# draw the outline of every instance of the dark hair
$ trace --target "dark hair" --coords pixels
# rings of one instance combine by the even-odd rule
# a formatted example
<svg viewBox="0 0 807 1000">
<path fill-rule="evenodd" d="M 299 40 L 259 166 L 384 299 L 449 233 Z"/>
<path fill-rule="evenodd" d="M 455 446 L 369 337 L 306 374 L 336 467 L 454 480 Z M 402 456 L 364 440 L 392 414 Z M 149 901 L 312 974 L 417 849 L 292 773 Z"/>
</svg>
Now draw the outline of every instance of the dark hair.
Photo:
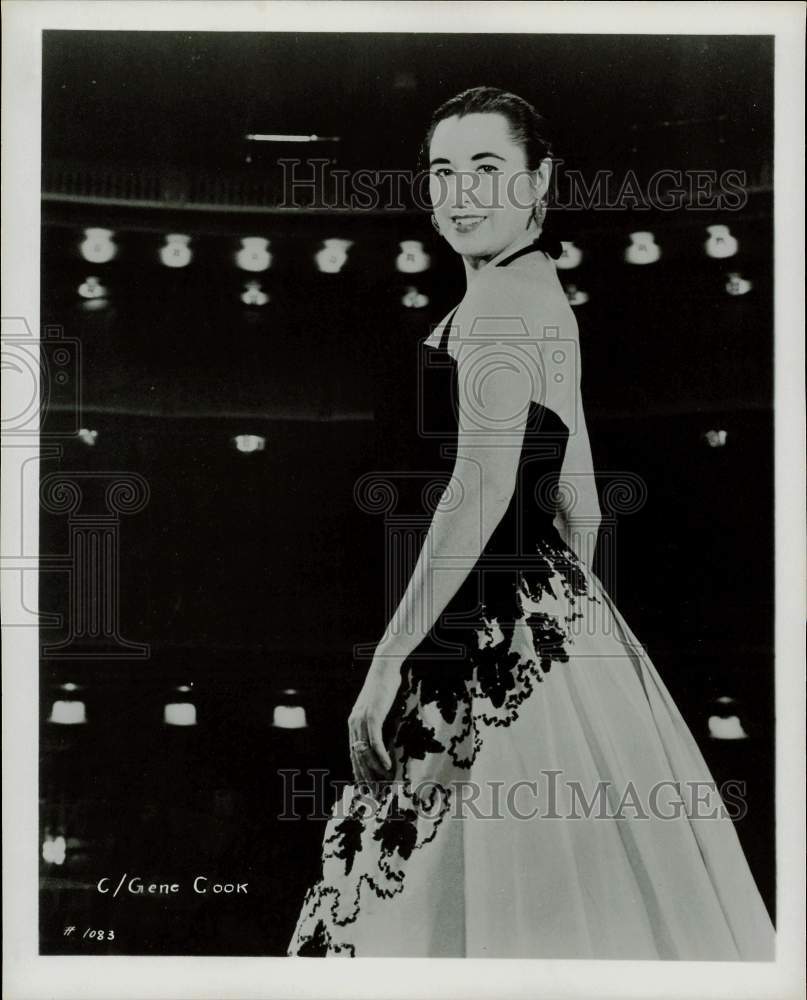
<svg viewBox="0 0 807 1000">
<path fill-rule="evenodd" d="M 546 121 L 529 102 L 515 94 L 495 87 L 475 87 L 461 92 L 440 105 L 433 114 L 426 136 L 419 150 L 419 167 L 423 170 L 429 170 L 429 149 L 436 126 L 443 120 L 455 116 L 461 117 L 476 113 L 497 113 L 503 115 L 508 123 L 511 139 L 524 150 L 527 170 L 535 171 L 542 160 L 553 155 L 551 145 L 546 133 Z"/>
</svg>

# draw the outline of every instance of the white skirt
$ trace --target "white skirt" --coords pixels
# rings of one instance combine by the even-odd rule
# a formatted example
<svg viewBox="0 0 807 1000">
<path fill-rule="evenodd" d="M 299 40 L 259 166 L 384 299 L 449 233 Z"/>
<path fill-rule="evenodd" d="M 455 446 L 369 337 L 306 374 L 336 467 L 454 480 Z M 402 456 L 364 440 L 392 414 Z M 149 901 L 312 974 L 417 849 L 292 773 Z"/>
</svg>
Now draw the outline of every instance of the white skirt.
<svg viewBox="0 0 807 1000">
<path fill-rule="evenodd" d="M 585 586 L 570 589 L 568 576 L 557 572 L 537 590 L 526 581 L 520 596 L 523 614 L 508 631 L 486 618 L 476 633 L 481 655 L 489 657 L 464 677 L 430 687 L 431 678 L 442 678 L 439 661 L 414 677 L 406 668 L 390 753 L 395 763 L 395 778 L 371 791 L 349 784 L 334 806 L 324 834 L 321 876 L 306 894 L 287 953 L 300 956 L 718 960 L 774 960 L 775 932 L 729 815 L 697 743 L 648 656 L 593 572 L 578 562 Z"/>
</svg>

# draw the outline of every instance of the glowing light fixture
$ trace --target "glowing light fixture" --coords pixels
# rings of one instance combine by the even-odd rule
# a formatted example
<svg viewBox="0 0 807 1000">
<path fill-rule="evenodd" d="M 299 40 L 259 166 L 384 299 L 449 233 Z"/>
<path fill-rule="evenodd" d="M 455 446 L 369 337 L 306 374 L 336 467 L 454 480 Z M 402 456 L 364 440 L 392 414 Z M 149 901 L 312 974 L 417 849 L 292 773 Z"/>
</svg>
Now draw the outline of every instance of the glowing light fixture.
<svg viewBox="0 0 807 1000">
<path fill-rule="evenodd" d="M 95 446 L 98 436 L 98 431 L 85 428 L 80 428 L 77 433 L 78 438 L 85 444 L 89 446 Z"/>
<path fill-rule="evenodd" d="M 401 301 L 404 306 L 408 308 L 422 308 L 429 304 L 429 297 L 419 292 L 415 286 L 407 286 Z"/>
<path fill-rule="evenodd" d="M 59 835 L 55 837 L 47 835 L 44 840 L 42 846 L 42 858 L 46 863 L 60 865 L 64 863 L 66 855 L 66 840 L 64 836 Z"/>
<path fill-rule="evenodd" d="M 116 256 L 117 248 L 113 240 L 113 231 L 105 228 L 92 227 L 84 230 L 84 240 L 79 246 L 84 259 L 92 263 L 102 264 L 110 261 Z"/>
<path fill-rule="evenodd" d="M 245 305 L 258 306 L 265 305 L 269 300 L 268 294 L 263 291 L 260 283 L 256 281 L 251 281 L 246 283 L 243 293 L 241 295 L 241 300 Z"/>
<path fill-rule="evenodd" d="M 743 278 L 739 272 L 730 272 L 725 287 L 727 293 L 733 296 L 740 296 L 748 293 L 753 287 L 752 282 Z"/>
<path fill-rule="evenodd" d="M 570 284 L 566 286 L 565 291 L 567 299 L 572 307 L 577 307 L 583 305 L 589 301 L 589 294 L 580 289 L 574 284 Z"/>
<path fill-rule="evenodd" d="M 250 141 L 269 142 L 321 142 L 325 141 L 338 142 L 341 137 L 335 136 L 319 136 L 315 134 L 308 135 L 298 134 L 284 134 L 272 133 L 266 134 L 256 133 L 246 134 L 246 139 Z"/>
<path fill-rule="evenodd" d="M 238 435 L 232 439 L 237 450 L 243 453 L 250 453 L 264 450 L 266 442 L 266 438 L 258 435 Z"/>
<path fill-rule="evenodd" d="M 277 705 L 273 711 L 273 721 L 272 725 L 277 728 L 292 729 L 307 728 L 307 722 L 305 710 L 302 706 L 295 706 Z"/>
<path fill-rule="evenodd" d="M 710 447 L 721 447 L 726 444 L 727 436 L 727 432 L 724 430 L 708 430 L 704 436 L 706 441 Z"/>
<path fill-rule="evenodd" d="M 347 251 L 354 245 L 354 241 L 336 238 L 323 239 L 323 247 L 314 255 L 319 270 L 324 273 L 338 273 L 347 261 Z"/>
<path fill-rule="evenodd" d="M 577 247 L 573 241 L 561 241 L 563 252 L 560 258 L 556 262 L 557 269 L 572 269 L 577 267 L 581 263 L 582 257 L 582 251 Z"/>
<path fill-rule="evenodd" d="M 173 268 L 181 268 L 187 266 L 193 257 L 189 246 L 191 238 L 189 235 L 173 233 L 166 235 L 166 243 L 160 250 L 160 259 L 165 266 Z"/>
<path fill-rule="evenodd" d="M 190 702 L 173 702 L 165 705 L 164 710 L 164 723 L 168 725 L 179 726 L 192 726 L 197 724 L 196 706 Z"/>
<path fill-rule="evenodd" d="M 274 708 L 272 725 L 277 728 L 293 729 L 306 728 L 308 724 L 305 709 L 298 702 L 299 692 L 293 688 L 289 688 L 282 691 L 285 700 Z"/>
<path fill-rule="evenodd" d="M 661 256 L 660 247 L 656 244 L 653 232 L 639 231 L 630 234 L 630 243 L 625 252 L 625 260 L 629 263 L 639 265 L 655 263 Z"/>
<path fill-rule="evenodd" d="M 84 701 L 72 700 L 56 700 L 53 704 L 49 722 L 62 725 L 76 725 L 86 723 L 86 707 Z"/>
<path fill-rule="evenodd" d="M 419 273 L 426 270 L 430 265 L 430 256 L 425 252 L 422 241 L 416 240 L 404 240 L 399 243 L 400 251 L 396 259 L 396 267 L 399 272 L 406 273 Z"/>
<path fill-rule="evenodd" d="M 271 264 L 272 256 L 268 249 L 270 240 L 260 237 L 246 237 L 241 240 L 241 248 L 236 255 L 236 261 L 239 268 L 251 272 L 261 272 L 267 270 Z"/>
<path fill-rule="evenodd" d="M 712 225 L 706 227 L 709 237 L 703 246 L 708 256 L 714 258 L 728 258 L 735 255 L 738 250 L 738 240 L 732 236 L 727 225 Z"/>
<path fill-rule="evenodd" d="M 709 734 L 712 738 L 725 740 L 732 739 L 747 739 L 748 735 L 743 728 L 739 718 L 735 715 L 724 717 L 714 715 L 709 717 L 708 722 Z"/>
<path fill-rule="evenodd" d="M 79 296 L 88 300 L 105 298 L 107 294 L 107 290 L 100 282 L 97 276 L 88 276 L 78 289 Z"/>
</svg>

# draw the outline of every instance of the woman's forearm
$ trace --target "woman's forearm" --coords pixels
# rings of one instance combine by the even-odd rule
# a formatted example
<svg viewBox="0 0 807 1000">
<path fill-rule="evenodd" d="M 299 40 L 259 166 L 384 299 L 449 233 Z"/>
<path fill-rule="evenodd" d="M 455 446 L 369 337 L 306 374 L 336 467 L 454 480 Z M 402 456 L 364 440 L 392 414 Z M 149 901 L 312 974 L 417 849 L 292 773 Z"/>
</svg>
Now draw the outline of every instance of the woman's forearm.
<svg viewBox="0 0 807 1000">
<path fill-rule="evenodd" d="M 470 573 L 507 508 L 510 500 L 500 495 L 501 491 L 485 490 L 461 482 L 461 500 L 454 504 L 445 492 L 436 510 L 406 591 L 376 650 L 376 655 L 399 660 L 409 655 L 423 640 Z"/>
</svg>

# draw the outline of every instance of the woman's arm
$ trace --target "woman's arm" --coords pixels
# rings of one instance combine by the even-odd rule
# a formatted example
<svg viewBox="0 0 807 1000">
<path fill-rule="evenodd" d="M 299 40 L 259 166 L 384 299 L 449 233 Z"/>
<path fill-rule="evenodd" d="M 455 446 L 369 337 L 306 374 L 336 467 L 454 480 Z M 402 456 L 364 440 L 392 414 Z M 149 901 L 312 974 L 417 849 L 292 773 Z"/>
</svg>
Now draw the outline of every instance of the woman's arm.
<svg viewBox="0 0 807 1000">
<path fill-rule="evenodd" d="M 512 499 L 532 389 L 532 378 L 515 354 L 495 342 L 475 343 L 467 348 L 460 346 L 457 359 L 458 419 L 457 455 L 450 483 L 437 506 L 416 566 L 405 593 L 376 650 L 376 655 L 397 660 L 405 659 L 426 636 L 475 565 Z"/>
</svg>

